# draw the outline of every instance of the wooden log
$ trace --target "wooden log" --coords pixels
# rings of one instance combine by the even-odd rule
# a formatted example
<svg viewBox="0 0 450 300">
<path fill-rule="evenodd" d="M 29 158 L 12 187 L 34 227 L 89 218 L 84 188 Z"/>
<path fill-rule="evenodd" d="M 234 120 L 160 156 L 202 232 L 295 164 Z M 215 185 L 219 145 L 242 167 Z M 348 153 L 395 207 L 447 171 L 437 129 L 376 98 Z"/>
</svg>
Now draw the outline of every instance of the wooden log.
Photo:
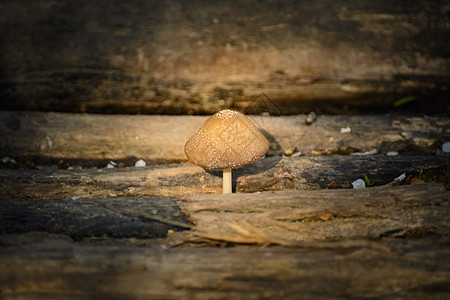
<svg viewBox="0 0 450 300">
<path fill-rule="evenodd" d="M 194 117 L 134 116 L 43 113 L 17 112 L 2 112 L 0 133 L 4 137 L 1 148 L 1 154 L 16 157 L 34 156 L 61 159 L 73 159 L 96 160 L 121 159 L 130 158 L 143 159 L 153 162 L 169 162 L 185 160 L 183 145 L 187 140 L 201 125 L 205 121 L 205 117 Z"/>
<path fill-rule="evenodd" d="M 26 169 L 0 169 L 0 198 L 5 199 L 35 198 L 42 199 L 82 197 L 151 196 L 171 196 L 201 193 L 221 193 L 222 175 L 220 170 L 205 170 L 192 164 L 176 164 L 168 166 L 128 167 L 124 168 L 104 169 L 59 170 L 51 169 L 34 170 Z M 366 175 L 375 186 L 389 183 L 402 174 L 424 180 L 441 182 L 448 185 L 449 161 L 447 156 L 410 156 L 404 155 L 394 156 L 376 155 L 368 156 L 333 155 L 329 156 L 293 157 L 267 157 L 253 164 L 233 170 L 233 180 L 234 192 L 243 193 L 271 190 L 298 189 L 305 190 L 329 188 L 352 188 L 352 182 L 358 179 L 364 179 Z"/>
<path fill-rule="evenodd" d="M 448 222 L 450 192 L 437 183 L 394 187 L 388 186 L 352 190 L 286 191 L 226 195 L 220 194 L 197 194 L 175 199 L 166 197 L 135 197 L 51 199 L 41 199 L 25 200 L 13 199 L 0 201 L 0 234 L 18 234 L 35 230 L 49 233 L 65 235 L 76 240 L 81 240 L 96 237 L 112 239 L 133 238 L 145 239 L 166 237 L 169 230 L 173 231 L 192 228 L 196 231 L 183 237 L 178 243 L 198 242 L 198 238 L 235 244 L 251 244 L 296 246 L 303 241 L 359 239 L 376 239 L 384 237 L 402 237 L 445 236 L 450 234 Z M 194 225 L 187 224 L 185 215 Z"/>
<path fill-rule="evenodd" d="M 403 3 L 380 0 L 376 4 L 364 1 L 325 0 L 320 5 L 292 0 L 251 2 L 229 1 L 187 1 L 183 3 L 132 0 L 94 3 L 88 0 L 66 1 L 56 4 L 49 0 L 31 1 L 3 0 L 0 9 L 2 45 L 0 59 L 0 108 L 57 111 L 184 114 L 189 113 L 212 113 L 226 107 L 246 107 L 264 93 L 274 101 L 282 113 L 303 113 L 319 109 L 332 113 L 358 110 L 368 112 L 392 109 L 393 102 L 405 96 L 415 96 L 418 100 L 411 104 L 417 112 L 448 112 L 446 105 L 449 94 L 449 62 L 446 38 L 449 34 L 446 2 L 428 0 Z"/>
<path fill-rule="evenodd" d="M 202 237 L 228 242 L 268 244 L 294 245 L 300 241 L 321 240 L 366 239 L 377 239 L 383 237 L 404 237 L 416 234 L 423 235 L 448 235 L 450 231 L 448 223 L 450 191 L 435 184 L 394 187 L 387 186 L 354 190 L 290 191 L 268 192 L 252 194 L 215 195 L 204 194 L 186 197 L 180 202 L 180 206 L 194 224 L 198 235 Z"/>
<path fill-rule="evenodd" d="M 17 199 L 0 201 L 0 234 L 15 234 L 34 231 L 64 235 L 74 240 L 81 240 L 89 238 L 102 238 L 115 239 L 128 238 L 151 239 L 166 237 L 169 230 L 174 231 L 191 227 L 186 220 L 178 205 L 172 198 L 164 197 L 117 197 L 86 199 L 75 197 L 71 199 L 43 199 L 25 200 Z"/>
<path fill-rule="evenodd" d="M 106 246 L 100 247 L 86 246 L 58 241 L 0 248 L 0 290 L 3 299 L 37 299 L 60 298 L 66 299 L 97 298 L 206 299 L 334 299 L 338 298 L 445 299 L 449 297 L 450 271 L 450 246 L 431 240 L 395 240 L 374 242 L 368 241 L 349 241 L 310 245 L 300 249 L 258 248 L 191 248 L 169 249 Z"/>
<path fill-rule="evenodd" d="M 127 160 L 132 164 L 139 159 L 145 159 L 148 163 L 177 162 L 186 160 L 183 148 L 185 143 L 202 125 L 207 117 L 181 116 L 139 116 L 43 113 L 0 111 L 0 135 L 2 139 L 0 146 L 0 156 L 9 156 L 20 162 L 24 158 L 52 159 L 58 164 L 60 160 L 68 160 L 66 167 L 77 163 L 72 160 L 82 160 L 97 161 L 95 165 L 104 167 L 109 160 Z M 270 155 L 291 154 L 295 153 L 305 155 L 331 153 L 346 153 L 377 148 L 380 153 L 395 151 L 402 153 L 414 153 L 425 152 L 429 154 L 441 153 L 441 145 L 450 139 L 450 119 L 443 117 L 409 117 L 396 115 L 358 116 L 319 116 L 316 122 L 309 126 L 305 124 L 306 115 L 277 117 L 263 116 L 250 116 L 271 142 Z M 351 132 L 341 133 L 341 128 L 348 128 Z"/>
</svg>

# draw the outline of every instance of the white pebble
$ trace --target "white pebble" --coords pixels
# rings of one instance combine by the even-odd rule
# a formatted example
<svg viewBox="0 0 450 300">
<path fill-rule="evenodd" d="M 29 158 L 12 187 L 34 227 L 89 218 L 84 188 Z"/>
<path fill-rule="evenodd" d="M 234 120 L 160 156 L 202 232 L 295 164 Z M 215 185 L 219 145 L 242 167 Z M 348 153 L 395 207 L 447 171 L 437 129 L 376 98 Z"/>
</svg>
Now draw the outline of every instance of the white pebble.
<svg viewBox="0 0 450 300">
<path fill-rule="evenodd" d="M 111 161 L 107 164 L 106 168 L 113 168 L 118 165 L 116 164 L 118 163 L 113 162 L 115 161 Z"/>
<path fill-rule="evenodd" d="M 351 128 L 349 127 L 345 127 L 347 128 L 341 128 L 340 133 L 342 134 L 351 133 Z"/>
<path fill-rule="evenodd" d="M 366 186 L 365 181 L 361 179 L 358 179 L 353 182 L 352 183 L 354 189 L 361 188 L 366 188 Z"/>
<path fill-rule="evenodd" d="M 400 181 L 406 178 L 406 176 L 404 172 L 403 174 L 402 174 L 393 180 L 397 181 Z"/>
<path fill-rule="evenodd" d="M 373 149 L 363 152 L 350 153 L 352 154 L 350 155 L 361 156 L 370 155 L 377 154 L 378 149 L 377 151 L 377 149 Z"/>
<path fill-rule="evenodd" d="M 76 200 L 81 197 L 75 196 L 74 196 L 70 199 L 72 200 Z"/>
<path fill-rule="evenodd" d="M 442 150 L 443 152 L 448 153 L 450 152 L 450 142 L 445 142 L 442 146 Z"/>
<path fill-rule="evenodd" d="M 389 151 L 388 153 L 387 151 L 387 156 L 397 156 L 399 153 L 396 151 Z"/>
<path fill-rule="evenodd" d="M 146 166 L 146 162 L 143 160 L 142 159 L 138 160 L 135 164 L 135 167 L 144 167 Z"/>
<path fill-rule="evenodd" d="M 313 112 L 312 112 L 308 114 L 306 120 L 305 118 L 305 123 L 306 125 L 310 125 L 314 123 L 316 121 L 317 117 L 315 113 Z"/>
</svg>

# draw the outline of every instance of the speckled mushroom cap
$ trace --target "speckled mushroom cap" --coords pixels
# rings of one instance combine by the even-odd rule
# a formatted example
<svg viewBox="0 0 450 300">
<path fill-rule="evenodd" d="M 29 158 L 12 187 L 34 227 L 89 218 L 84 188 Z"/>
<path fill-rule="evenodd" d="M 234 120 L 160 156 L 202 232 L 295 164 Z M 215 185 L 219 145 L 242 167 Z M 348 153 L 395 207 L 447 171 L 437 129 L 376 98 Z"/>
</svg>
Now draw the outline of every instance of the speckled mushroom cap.
<svg viewBox="0 0 450 300">
<path fill-rule="evenodd" d="M 206 120 L 204 124 L 195 135 L 190 138 L 185 145 L 184 150 L 189 161 L 197 165 L 206 169 L 218 169 L 233 168 L 246 165 L 252 163 L 261 158 L 269 151 L 270 143 L 251 121 L 247 117 L 241 113 L 236 111 L 226 109 L 218 112 Z"/>
</svg>

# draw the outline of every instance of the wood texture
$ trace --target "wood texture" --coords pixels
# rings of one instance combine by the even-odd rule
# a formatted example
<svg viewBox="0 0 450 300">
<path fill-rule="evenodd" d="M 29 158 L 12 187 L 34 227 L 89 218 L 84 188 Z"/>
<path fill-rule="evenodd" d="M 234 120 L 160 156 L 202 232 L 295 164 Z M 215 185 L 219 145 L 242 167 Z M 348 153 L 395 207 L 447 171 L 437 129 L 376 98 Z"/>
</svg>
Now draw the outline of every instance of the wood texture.
<svg viewBox="0 0 450 300">
<path fill-rule="evenodd" d="M 222 193 L 222 172 L 218 170 L 213 171 L 205 170 L 192 164 L 175 164 L 170 166 L 162 166 L 134 167 L 107 169 L 58 170 L 52 169 L 31 170 L 23 169 L 4 169 L 0 171 L 0 195 L 2 199 L 41 198 L 41 199 L 83 197 L 93 198 L 98 197 L 133 196 L 171 196 L 201 193 Z M 297 157 L 267 157 L 255 163 L 233 171 L 233 191 L 240 193 L 274 190 L 296 189 L 305 190 L 329 188 L 352 188 L 352 182 L 358 179 L 364 179 L 365 175 L 376 185 L 387 184 L 402 174 L 427 181 L 436 180 L 448 185 L 449 161 L 447 156 L 387 156 L 383 155 L 361 156 L 333 156 Z"/>
<path fill-rule="evenodd" d="M 449 191 L 436 184 L 394 187 L 379 187 L 362 190 L 310 191 L 290 191 L 226 195 L 198 195 L 178 200 L 183 209 L 196 224 L 192 233 L 187 233 L 158 242 L 146 242 L 156 228 L 148 225 L 154 221 L 139 213 L 158 203 L 165 203 L 163 198 L 121 198 L 97 199 L 109 206 L 95 205 L 88 199 L 37 201 L 1 201 L 2 213 L 23 218 L 13 227 L 9 227 L 9 234 L 0 234 L 0 290 L 3 299 L 18 299 L 22 298 L 45 299 L 53 297 L 75 299 L 90 297 L 103 298 L 151 298 L 166 299 L 181 298 L 192 299 L 229 298 L 238 299 L 359 298 L 363 297 L 408 299 L 416 297 L 421 298 L 445 299 L 449 294 L 450 268 L 448 238 Z M 196 248 L 160 249 L 188 244 L 225 245 L 254 244 L 259 245 L 280 244 L 286 247 L 256 248 Z M 33 212 L 34 221 L 40 221 L 42 233 L 27 232 L 26 225 L 32 225 L 26 211 Z M 135 227 L 132 232 L 129 228 L 123 218 Z M 46 216 L 53 216 L 48 223 L 43 222 Z M 83 220 L 81 224 L 77 212 L 82 212 Z M 21 214 L 11 213 L 14 206 Z M 73 238 L 84 244 L 70 242 Z"/>
<path fill-rule="evenodd" d="M 405 96 L 415 95 L 419 100 L 412 105 L 416 112 L 447 112 L 446 103 L 449 94 L 448 17 L 445 1 L 420 0 L 401 2 L 384 0 L 375 2 L 359 1 L 328 0 L 312 3 L 292 0 L 272 1 L 198 1 L 170 2 L 133 0 L 92 2 L 87 0 L 70 0 L 56 3 L 48 0 L 6 1 L 0 3 L 1 35 L 0 62 L 0 108 L 59 111 L 135 113 L 167 113 L 174 114 L 213 113 L 225 107 L 251 108 L 261 95 L 267 95 L 276 105 L 268 109 L 270 113 L 302 113 L 318 110 L 334 113 L 358 111 L 371 112 L 393 109 L 393 102 Z"/>
<path fill-rule="evenodd" d="M 186 232 L 181 236 L 177 236 L 179 244 L 198 242 L 199 238 L 221 243 L 297 246 L 304 241 L 362 239 L 377 239 L 389 237 L 399 238 L 437 236 L 449 236 L 450 226 L 448 222 L 450 192 L 438 184 L 421 184 L 394 187 L 388 186 L 351 190 L 293 191 L 283 191 L 243 194 L 197 194 L 187 195 L 181 198 L 157 197 L 126 197 L 54 199 L 0 200 L 0 234 L 17 234 L 35 231 L 63 235 L 75 240 L 82 240 L 96 237 L 111 240 L 126 238 L 150 239 L 166 237 L 169 230 L 178 231 L 192 228 L 193 232 Z M 186 218 L 190 220 L 194 225 L 187 223 Z M 170 240 L 166 244 L 175 242 Z"/>
<path fill-rule="evenodd" d="M 397 240 L 376 242 L 364 241 L 337 242 L 308 246 L 297 249 L 282 249 L 278 248 L 258 249 L 235 248 L 231 249 L 212 248 L 206 249 L 163 249 L 108 246 L 100 247 L 76 245 L 60 241 L 32 244 L 19 247 L 0 248 L 0 290 L 3 299 L 46 299 L 56 297 L 60 299 L 83 299 L 87 298 L 106 299 L 133 299 L 140 298 L 163 299 L 339 299 L 365 298 L 388 299 L 445 299 L 449 297 L 450 258 L 450 246 L 431 240 Z"/>
<path fill-rule="evenodd" d="M 300 191 L 265 192 L 256 194 L 212 195 L 203 194 L 187 197 L 179 204 L 194 224 L 199 236 L 229 242 L 265 244 L 295 245 L 298 241 L 361 239 L 377 239 L 388 236 L 401 237 L 413 235 L 449 235 L 450 227 L 448 222 L 450 191 L 446 191 L 441 185 L 428 184 L 397 187 L 387 186 L 354 190 Z"/>
<path fill-rule="evenodd" d="M 208 117 L 182 116 L 136 116 L 24 112 L 0 111 L 0 135 L 2 139 L 0 146 L 0 156 L 9 156 L 18 160 L 25 157 L 34 157 L 56 160 L 98 160 L 104 167 L 109 160 L 132 160 L 145 159 L 149 164 L 186 161 L 183 145 L 201 126 Z M 382 153 L 393 151 L 404 153 L 424 153 L 433 154 L 440 153 L 442 143 L 450 141 L 450 119 L 445 117 L 409 117 L 397 115 L 357 116 L 319 116 L 316 122 L 309 126 L 305 124 L 306 115 L 277 117 L 265 116 L 249 116 L 271 142 L 270 155 L 291 154 L 295 153 L 305 155 L 335 153 L 348 153 L 352 151 L 364 151 L 376 148 Z M 342 134 L 340 129 L 350 127 L 351 133 Z"/>
<path fill-rule="evenodd" d="M 234 195 L 221 195 L 221 171 L 207 171 L 189 163 L 157 164 L 141 167 L 103 168 L 109 160 L 144 159 L 151 164 L 184 161 L 182 150 L 184 140 L 203 123 L 206 117 L 134 116 L 15 112 L 0 112 L 1 157 L 10 156 L 18 161 L 4 160 L 0 173 L 0 299 L 84 299 L 88 298 L 123 299 L 150 298 L 155 299 L 329 299 L 369 298 L 388 299 L 445 299 L 450 296 L 449 189 L 437 183 L 395 186 L 385 185 L 401 174 L 426 180 L 440 180 L 448 185 L 449 157 L 441 151 L 441 144 L 449 139 L 448 119 L 441 117 L 410 118 L 402 116 L 320 117 L 310 126 L 305 125 L 304 116 L 254 117 L 255 122 L 272 141 L 271 155 L 251 165 L 234 170 Z M 349 189 L 353 180 L 366 176 L 377 186 L 364 189 Z M 343 154 L 377 148 L 379 155 L 316 155 L 334 153 Z M 93 168 L 77 169 L 77 160 L 94 160 Z M 37 156 L 41 162 L 29 165 L 24 162 Z M 341 128 L 351 127 L 351 133 L 341 134 Z M 387 151 L 399 151 L 400 155 L 388 156 Z"/>
<path fill-rule="evenodd" d="M 115 197 L 88 199 L 75 197 L 70 199 L 28 199 L 24 200 L 18 199 L 0 201 L 0 234 L 16 234 L 37 231 L 46 233 L 63 235 L 77 241 L 92 238 L 118 239 L 127 238 L 152 239 L 167 237 L 168 230 L 177 231 L 191 227 L 176 202 L 172 198 L 164 197 Z"/>
</svg>

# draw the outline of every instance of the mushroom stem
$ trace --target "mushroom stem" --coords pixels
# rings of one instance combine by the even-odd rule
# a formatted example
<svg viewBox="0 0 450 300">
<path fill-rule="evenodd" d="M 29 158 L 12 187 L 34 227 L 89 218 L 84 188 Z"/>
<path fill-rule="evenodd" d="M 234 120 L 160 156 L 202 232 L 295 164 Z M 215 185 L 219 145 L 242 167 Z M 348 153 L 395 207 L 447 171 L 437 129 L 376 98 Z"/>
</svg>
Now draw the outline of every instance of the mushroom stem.
<svg viewBox="0 0 450 300">
<path fill-rule="evenodd" d="M 223 169 L 223 194 L 230 193 L 232 193 L 232 169 L 230 168 L 225 168 L 227 169 Z"/>
</svg>

